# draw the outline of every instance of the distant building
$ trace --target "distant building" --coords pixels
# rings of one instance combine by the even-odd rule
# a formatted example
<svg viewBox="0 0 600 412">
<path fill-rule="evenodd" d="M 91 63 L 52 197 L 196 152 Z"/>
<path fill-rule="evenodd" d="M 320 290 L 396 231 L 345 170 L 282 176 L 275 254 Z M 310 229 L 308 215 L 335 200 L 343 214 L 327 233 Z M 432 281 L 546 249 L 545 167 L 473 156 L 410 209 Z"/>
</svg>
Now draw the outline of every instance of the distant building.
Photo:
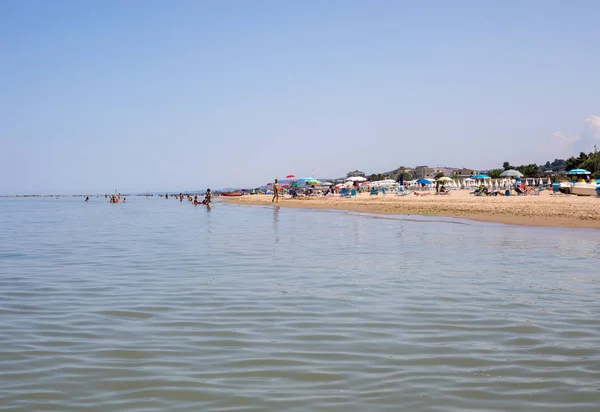
<svg viewBox="0 0 600 412">
<path fill-rule="evenodd" d="M 452 177 L 457 178 L 466 178 L 478 174 L 477 170 L 462 168 L 464 169 L 457 169 L 453 171 L 453 173 Z"/>
<path fill-rule="evenodd" d="M 433 168 L 431 168 L 427 166 L 416 166 L 413 173 L 413 176 L 417 179 L 425 178 L 426 179 L 433 179 L 436 173 Z"/>
<path fill-rule="evenodd" d="M 346 176 L 347 178 L 354 177 L 366 177 L 365 173 L 361 171 L 357 170 L 349 172 L 348 172 Z"/>
</svg>

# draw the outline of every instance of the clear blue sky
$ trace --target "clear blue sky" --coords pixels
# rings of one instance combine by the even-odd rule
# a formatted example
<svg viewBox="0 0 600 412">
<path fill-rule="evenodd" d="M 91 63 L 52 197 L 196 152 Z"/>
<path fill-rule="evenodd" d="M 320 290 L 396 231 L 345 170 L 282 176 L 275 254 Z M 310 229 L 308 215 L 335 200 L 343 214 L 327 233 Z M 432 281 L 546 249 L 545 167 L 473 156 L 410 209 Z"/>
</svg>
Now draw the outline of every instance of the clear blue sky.
<svg viewBox="0 0 600 412">
<path fill-rule="evenodd" d="M 357 168 L 369 173 L 420 164 L 481 168 L 498 167 L 505 159 L 516 165 L 568 156 L 600 139 L 600 1 L 285 1 L 3 1 L 0 7 L 0 193 L 137 191 L 234 186 L 256 186 L 290 173 L 335 178 Z"/>
</svg>

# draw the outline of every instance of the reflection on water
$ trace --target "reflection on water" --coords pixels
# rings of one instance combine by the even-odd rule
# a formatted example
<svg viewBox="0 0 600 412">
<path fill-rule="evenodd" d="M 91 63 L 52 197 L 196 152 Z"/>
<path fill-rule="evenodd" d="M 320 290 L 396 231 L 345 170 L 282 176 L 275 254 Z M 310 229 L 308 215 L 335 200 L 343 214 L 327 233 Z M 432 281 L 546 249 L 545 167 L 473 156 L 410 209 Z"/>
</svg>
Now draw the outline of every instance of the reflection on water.
<svg viewBox="0 0 600 412">
<path fill-rule="evenodd" d="M 100 410 L 104 411 L 223 410 L 595 410 L 600 400 L 600 325 L 598 236 L 596 231 L 521 227 L 454 220 L 387 216 L 382 218 L 352 213 L 214 204 L 206 213 L 184 201 L 131 197 L 125 205 L 111 205 L 103 199 L 0 199 L 0 410 Z"/>
</svg>

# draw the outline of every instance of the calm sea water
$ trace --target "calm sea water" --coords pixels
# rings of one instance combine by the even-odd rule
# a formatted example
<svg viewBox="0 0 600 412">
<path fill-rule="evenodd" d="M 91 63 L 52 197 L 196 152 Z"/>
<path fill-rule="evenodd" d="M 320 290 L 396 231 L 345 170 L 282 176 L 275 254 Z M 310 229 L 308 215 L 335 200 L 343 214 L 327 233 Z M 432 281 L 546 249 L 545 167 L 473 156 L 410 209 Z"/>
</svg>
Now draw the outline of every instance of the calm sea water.
<svg viewBox="0 0 600 412">
<path fill-rule="evenodd" d="M 600 231 L 521 227 L 443 219 L 368 216 L 348 213 L 215 204 L 210 210 L 173 199 L 131 198 L 128 204 L 111 205 L 103 197 L 84 203 L 82 199 L 0 199 L 0 411 L 148 411 L 251 410 L 262 411 L 531 410 L 592 411 L 600 407 Z"/>
</svg>

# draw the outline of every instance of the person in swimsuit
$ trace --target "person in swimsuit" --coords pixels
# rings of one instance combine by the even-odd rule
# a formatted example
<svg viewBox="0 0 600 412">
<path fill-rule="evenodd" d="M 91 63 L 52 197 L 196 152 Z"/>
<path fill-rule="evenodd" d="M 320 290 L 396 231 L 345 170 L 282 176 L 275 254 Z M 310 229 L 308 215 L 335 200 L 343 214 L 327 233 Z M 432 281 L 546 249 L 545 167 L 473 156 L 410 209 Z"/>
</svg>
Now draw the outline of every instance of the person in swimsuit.
<svg viewBox="0 0 600 412">
<path fill-rule="evenodd" d="M 278 179 L 275 179 L 274 182 L 273 186 L 273 190 L 274 194 L 273 195 L 272 202 L 278 201 L 279 192 L 279 188 Z"/>
<path fill-rule="evenodd" d="M 210 189 L 207 189 L 206 193 L 205 194 L 205 198 L 203 202 L 203 204 L 208 205 L 210 205 L 210 203 L 212 199 L 212 195 Z"/>
</svg>

